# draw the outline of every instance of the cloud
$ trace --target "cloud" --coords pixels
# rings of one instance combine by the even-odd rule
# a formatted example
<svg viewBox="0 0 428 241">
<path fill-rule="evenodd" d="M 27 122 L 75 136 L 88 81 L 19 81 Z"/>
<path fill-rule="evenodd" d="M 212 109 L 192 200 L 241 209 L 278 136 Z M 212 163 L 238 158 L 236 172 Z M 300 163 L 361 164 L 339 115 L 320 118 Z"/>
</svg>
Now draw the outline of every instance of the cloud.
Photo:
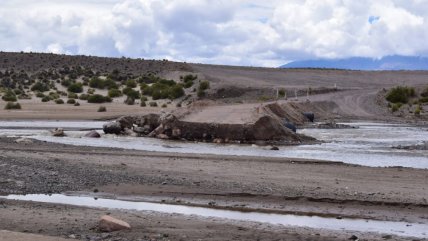
<svg viewBox="0 0 428 241">
<path fill-rule="evenodd" d="M 238 65 L 277 66 L 292 60 L 299 60 L 313 58 L 338 58 L 356 56 L 380 58 L 385 55 L 399 54 L 406 55 L 428 55 L 426 43 L 428 35 L 428 0 L 409 1 L 405 0 L 354 1 L 350 0 L 274 0 L 270 1 L 252 0 L 143 0 L 71 1 L 59 0 L 54 2 L 46 1 L 7 0 L 2 2 L 0 13 L 0 49 L 4 51 L 31 51 L 108 56 L 122 56 L 177 60 L 182 61 Z"/>
</svg>

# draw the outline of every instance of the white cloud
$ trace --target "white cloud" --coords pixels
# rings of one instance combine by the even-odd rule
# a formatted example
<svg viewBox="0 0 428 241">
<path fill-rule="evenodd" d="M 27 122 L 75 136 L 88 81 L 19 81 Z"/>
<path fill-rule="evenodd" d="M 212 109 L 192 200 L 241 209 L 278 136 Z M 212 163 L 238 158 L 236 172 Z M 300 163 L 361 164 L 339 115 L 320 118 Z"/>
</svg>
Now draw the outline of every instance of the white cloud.
<svg viewBox="0 0 428 241">
<path fill-rule="evenodd" d="M 383 0 L 375 1 L 363 0 L 359 1 L 347 0 L 273 0 L 268 2 L 260 0 L 147 0 L 67 1 L 63 0 L 47 1 L 6 0 L 2 2 L 0 13 L 0 49 L 6 51 L 45 51 L 57 53 L 86 54 L 108 56 L 123 56 L 179 60 L 183 61 L 225 64 L 268 66 L 276 66 L 291 60 L 326 57 L 335 58 L 354 56 L 379 57 L 392 54 L 413 55 L 428 55 L 426 42 L 428 35 L 428 0 Z M 375 21 L 368 21 L 373 16 L 377 17 Z"/>
</svg>

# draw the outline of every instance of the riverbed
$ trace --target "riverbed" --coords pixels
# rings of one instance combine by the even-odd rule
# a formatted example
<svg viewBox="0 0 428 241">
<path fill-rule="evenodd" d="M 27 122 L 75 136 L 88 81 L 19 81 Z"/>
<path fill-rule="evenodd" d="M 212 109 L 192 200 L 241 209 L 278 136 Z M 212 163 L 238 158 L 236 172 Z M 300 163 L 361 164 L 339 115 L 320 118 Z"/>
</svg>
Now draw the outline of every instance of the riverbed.
<svg viewBox="0 0 428 241">
<path fill-rule="evenodd" d="M 298 130 L 299 133 L 314 137 L 324 142 L 320 144 L 311 145 L 281 146 L 279 151 L 272 151 L 265 147 L 252 145 L 200 143 L 163 140 L 151 138 L 108 135 L 103 134 L 101 138 L 97 139 L 83 137 L 86 132 L 93 129 L 101 131 L 104 122 L 72 121 L 17 121 L 13 122 L 0 122 L 0 136 L 17 137 L 26 137 L 38 140 L 50 142 L 81 146 L 107 147 L 161 152 L 211 154 L 220 155 L 253 156 L 299 158 L 330 161 L 337 161 L 352 164 L 375 167 L 382 167 L 397 166 L 428 169 L 428 152 L 423 150 L 405 150 L 392 148 L 398 146 L 416 145 L 428 141 L 428 128 L 394 124 L 357 122 L 347 124 L 356 128 L 342 129 L 317 129 L 311 128 Z M 52 137 L 49 130 L 60 126 L 66 130 L 67 137 Z"/>
</svg>

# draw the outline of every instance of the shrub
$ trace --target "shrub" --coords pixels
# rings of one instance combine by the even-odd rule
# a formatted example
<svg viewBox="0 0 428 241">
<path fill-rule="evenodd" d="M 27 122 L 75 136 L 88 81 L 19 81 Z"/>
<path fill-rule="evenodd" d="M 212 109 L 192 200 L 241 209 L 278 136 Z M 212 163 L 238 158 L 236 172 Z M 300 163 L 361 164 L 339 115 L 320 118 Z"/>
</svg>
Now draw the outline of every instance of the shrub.
<svg viewBox="0 0 428 241">
<path fill-rule="evenodd" d="M 135 80 L 129 79 L 131 80 L 127 80 L 125 84 L 126 86 L 130 88 L 134 88 L 137 87 L 137 82 Z"/>
<path fill-rule="evenodd" d="M 153 102 L 149 102 L 149 106 L 153 107 L 157 107 L 157 105 L 158 107 L 157 102 L 151 101 Z"/>
<path fill-rule="evenodd" d="M 59 94 L 54 92 L 50 92 L 49 95 L 50 99 L 54 100 L 60 98 L 60 95 Z"/>
<path fill-rule="evenodd" d="M 89 95 L 87 94 L 81 94 L 79 97 L 80 100 L 88 100 Z"/>
<path fill-rule="evenodd" d="M 92 88 L 104 89 L 105 88 L 105 84 L 104 80 L 100 79 L 102 78 L 97 77 L 93 77 L 89 82 L 89 86 Z"/>
<path fill-rule="evenodd" d="M 36 97 L 41 98 L 45 97 L 45 95 L 41 92 L 37 92 L 36 95 Z"/>
<path fill-rule="evenodd" d="M 68 94 L 68 98 L 74 99 L 78 99 L 78 95 L 76 93 L 70 92 Z"/>
<path fill-rule="evenodd" d="M 110 102 L 113 100 L 110 97 L 97 94 L 93 94 L 95 95 L 90 95 L 87 100 L 89 104 L 90 103 L 101 103 Z"/>
<path fill-rule="evenodd" d="M 17 101 L 17 98 L 13 91 L 9 90 L 7 90 L 5 94 L 2 97 L 3 100 L 6 101 L 13 102 Z"/>
<path fill-rule="evenodd" d="M 401 107 L 403 105 L 400 103 L 394 103 L 391 108 L 391 111 L 394 112 L 398 111 Z"/>
<path fill-rule="evenodd" d="M 178 108 L 182 107 L 182 103 L 180 102 L 176 104 L 176 108 L 177 106 Z"/>
<path fill-rule="evenodd" d="M 132 89 L 128 91 L 127 91 L 126 95 L 131 98 L 136 99 L 140 98 L 140 92 Z"/>
<path fill-rule="evenodd" d="M 64 101 L 61 99 L 56 99 L 55 102 L 57 104 L 64 104 Z"/>
<path fill-rule="evenodd" d="M 74 99 L 68 99 L 67 102 L 67 104 L 75 104 L 76 102 L 76 100 Z"/>
<path fill-rule="evenodd" d="M 123 95 L 122 93 L 123 92 L 117 89 L 111 89 L 108 91 L 108 95 L 110 98 L 114 98 L 119 97 Z"/>
<path fill-rule="evenodd" d="M 407 103 L 410 97 L 411 97 L 415 96 L 415 92 L 414 88 L 402 86 L 398 86 L 394 88 L 393 88 L 387 93 L 386 98 L 389 102 L 396 103 Z"/>
<path fill-rule="evenodd" d="M 145 101 L 141 101 L 140 106 L 142 107 L 146 107 L 147 106 Z"/>
<path fill-rule="evenodd" d="M 419 99 L 419 103 L 428 103 L 428 97 L 424 97 Z"/>
<path fill-rule="evenodd" d="M 100 106 L 97 111 L 98 112 L 106 112 L 107 110 L 105 106 Z"/>
<path fill-rule="evenodd" d="M 43 102 L 49 102 L 51 99 L 51 97 L 49 96 L 45 96 L 40 100 Z"/>
<path fill-rule="evenodd" d="M 167 107 L 167 104 L 163 103 L 165 104 L 161 104 L 163 105 L 160 107 L 165 108 Z"/>
<path fill-rule="evenodd" d="M 31 91 L 37 91 L 42 92 L 49 91 L 50 89 L 48 85 L 44 83 L 40 82 L 35 83 L 31 88 Z"/>
<path fill-rule="evenodd" d="M 115 81 L 110 78 L 106 79 L 104 82 L 104 86 L 108 89 L 118 89 L 119 87 Z"/>
<path fill-rule="evenodd" d="M 21 109 L 21 105 L 20 104 L 16 102 L 17 103 L 12 102 L 8 102 L 5 107 L 4 109 L 8 110 L 15 109 Z"/>
<path fill-rule="evenodd" d="M 205 90 L 210 88 L 210 85 L 208 81 L 201 81 L 199 85 L 199 89 L 201 90 Z"/>
<path fill-rule="evenodd" d="M 81 103 L 77 102 L 73 105 L 76 106 L 80 106 L 80 104 Z"/>
<path fill-rule="evenodd" d="M 70 92 L 75 93 L 79 93 L 83 92 L 83 85 L 80 83 L 74 83 L 70 85 L 69 85 L 67 89 L 69 93 Z"/>
<path fill-rule="evenodd" d="M 284 89 L 280 89 L 278 92 L 279 97 L 285 97 L 286 91 Z"/>
<path fill-rule="evenodd" d="M 416 115 L 420 115 L 421 111 L 421 109 L 422 109 L 420 105 L 418 105 L 415 110 L 414 114 Z"/>
<path fill-rule="evenodd" d="M 95 93 L 95 89 L 90 88 L 87 90 L 87 94 L 91 94 L 90 95 Z"/>
<path fill-rule="evenodd" d="M 23 92 L 19 89 L 14 89 L 13 91 L 15 95 L 21 95 Z"/>
<path fill-rule="evenodd" d="M 197 94 L 198 98 L 199 96 L 200 98 L 205 96 L 205 91 L 201 89 L 198 89 Z"/>
<path fill-rule="evenodd" d="M 141 96 L 141 101 L 144 102 L 148 100 L 149 99 L 145 96 Z"/>
<path fill-rule="evenodd" d="M 172 99 L 176 99 L 181 97 L 184 96 L 185 93 L 182 86 L 180 85 L 175 85 L 171 87 L 170 86 L 169 93 L 169 98 Z"/>
<path fill-rule="evenodd" d="M 125 104 L 130 105 L 134 105 L 135 103 L 135 99 L 132 97 L 128 96 L 124 102 Z"/>
</svg>

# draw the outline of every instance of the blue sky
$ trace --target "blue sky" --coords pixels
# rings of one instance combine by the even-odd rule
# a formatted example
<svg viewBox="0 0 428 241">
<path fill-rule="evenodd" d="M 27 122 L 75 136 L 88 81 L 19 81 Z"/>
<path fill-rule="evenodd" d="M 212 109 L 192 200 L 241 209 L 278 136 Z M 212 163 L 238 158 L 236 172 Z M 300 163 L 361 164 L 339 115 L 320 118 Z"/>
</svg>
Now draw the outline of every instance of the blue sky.
<svg viewBox="0 0 428 241">
<path fill-rule="evenodd" d="M 0 51 L 28 51 L 122 57 L 120 56 L 176 60 L 181 61 L 219 64 L 261 66 L 278 66 L 291 61 L 318 58 L 344 58 L 354 56 L 379 58 L 386 55 L 411 55 L 426 56 L 428 48 L 428 0 L 273 0 L 269 1 L 251 0 L 99 0 L 52 1 L 3 0 L 0 7 Z"/>
</svg>

